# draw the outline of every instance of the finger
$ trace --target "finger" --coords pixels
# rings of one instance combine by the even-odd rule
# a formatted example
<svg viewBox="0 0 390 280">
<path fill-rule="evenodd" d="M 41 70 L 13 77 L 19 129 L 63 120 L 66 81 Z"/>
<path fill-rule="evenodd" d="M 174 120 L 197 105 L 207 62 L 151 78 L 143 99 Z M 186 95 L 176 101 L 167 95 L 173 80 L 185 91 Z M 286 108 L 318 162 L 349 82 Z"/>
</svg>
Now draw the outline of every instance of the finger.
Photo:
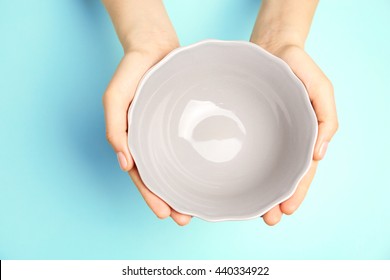
<svg viewBox="0 0 390 280">
<path fill-rule="evenodd" d="M 302 81 L 306 87 L 318 121 L 318 134 L 314 150 L 313 159 L 317 161 L 322 159 L 325 155 L 328 145 L 338 128 L 338 121 L 333 87 L 330 81 L 310 57 L 310 56 L 300 49 L 289 63 L 295 73 Z"/>
<path fill-rule="evenodd" d="M 159 219 L 164 219 L 170 216 L 171 214 L 171 208 L 160 198 L 149 190 L 142 181 L 139 175 L 137 168 L 135 167 L 129 171 L 129 175 L 130 175 L 134 183 L 137 187 L 142 196 L 147 204 L 150 208 L 156 215 Z"/>
<path fill-rule="evenodd" d="M 263 215 L 263 219 L 266 224 L 270 226 L 273 226 L 277 224 L 281 220 L 282 216 L 283 213 L 281 211 L 279 205 L 277 205 L 271 209 L 266 213 Z"/>
<path fill-rule="evenodd" d="M 127 117 L 128 108 L 133 98 L 137 86 L 144 73 L 148 70 L 152 63 L 144 61 L 145 60 L 140 54 L 130 54 L 124 56 L 119 65 L 103 97 L 103 102 L 105 114 L 106 128 L 106 135 L 109 142 L 112 146 L 117 155 L 120 166 L 123 170 L 127 171 L 131 169 L 134 164 L 127 143 L 127 132 L 128 128 Z"/>
<path fill-rule="evenodd" d="M 305 197 L 307 193 L 314 176 L 317 168 L 318 162 L 319 161 L 312 161 L 312 163 L 308 171 L 301 180 L 294 194 L 288 199 L 280 204 L 280 208 L 283 214 L 290 215 L 294 213 L 298 208 L 301 204 Z"/>
<path fill-rule="evenodd" d="M 316 85 L 308 89 L 311 96 L 311 101 L 317 117 L 318 121 L 318 134 L 315 146 L 314 151 L 313 159 L 317 161 L 323 159 L 325 155 L 328 145 L 338 128 L 338 120 L 336 110 L 335 100 L 334 99 L 333 88 L 329 80 L 324 77 L 313 83 Z"/>
<path fill-rule="evenodd" d="M 173 209 L 171 209 L 171 217 L 178 225 L 183 226 L 187 225 L 191 220 L 192 217 L 188 215 L 184 214 L 182 214 L 178 212 Z"/>
</svg>

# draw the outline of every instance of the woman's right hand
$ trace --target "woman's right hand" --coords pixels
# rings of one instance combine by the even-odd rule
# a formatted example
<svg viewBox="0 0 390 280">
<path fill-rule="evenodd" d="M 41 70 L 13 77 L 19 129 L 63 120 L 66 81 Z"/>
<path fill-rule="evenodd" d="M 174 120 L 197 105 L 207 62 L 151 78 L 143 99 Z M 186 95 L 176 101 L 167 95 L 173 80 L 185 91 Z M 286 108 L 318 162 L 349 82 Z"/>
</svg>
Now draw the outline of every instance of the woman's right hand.
<svg viewBox="0 0 390 280">
<path fill-rule="evenodd" d="M 127 171 L 151 210 L 161 219 L 171 216 L 176 223 L 183 225 L 189 223 L 191 217 L 187 215 L 181 214 L 170 208 L 167 204 L 148 189 L 142 181 L 133 160 L 128 147 L 127 135 L 128 127 L 127 117 L 129 107 L 133 99 L 138 83 L 147 70 L 159 61 L 174 48 L 178 47 L 178 41 L 171 41 L 173 42 L 156 43 L 149 47 L 142 49 L 136 49 L 125 53 L 103 97 L 106 125 L 106 135 L 109 142 L 117 155 L 120 167 L 123 171 Z"/>
<path fill-rule="evenodd" d="M 109 84 L 103 98 L 104 112 L 106 123 L 106 135 L 118 158 L 119 164 L 123 171 L 127 171 L 143 197 L 156 216 L 162 219 L 170 216 L 178 225 L 187 225 L 192 217 L 177 212 L 147 188 L 140 177 L 127 144 L 127 113 L 139 82 L 145 73 L 171 51 L 179 46 L 179 41 L 165 9 L 162 0 L 102 0 L 110 15 L 124 51 L 124 55 Z"/>
<path fill-rule="evenodd" d="M 156 216 L 162 219 L 170 216 L 178 225 L 184 225 L 190 222 L 191 217 L 177 212 L 147 188 L 141 179 L 128 147 L 127 135 L 128 127 L 127 117 L 129 107 L 132 101 L 139 82 L 147 70 L 157 63 L 171 51 L 179 46 L 178 39 L 161 0 L 103 0 L 113 22 L 117 33 L 124 50 L 124 55 L 105 92 L 103 98 L 106 126 L 106 135 L 117 156 L 121 169 L 128 172 L 146 202 Z"/>
</svg>

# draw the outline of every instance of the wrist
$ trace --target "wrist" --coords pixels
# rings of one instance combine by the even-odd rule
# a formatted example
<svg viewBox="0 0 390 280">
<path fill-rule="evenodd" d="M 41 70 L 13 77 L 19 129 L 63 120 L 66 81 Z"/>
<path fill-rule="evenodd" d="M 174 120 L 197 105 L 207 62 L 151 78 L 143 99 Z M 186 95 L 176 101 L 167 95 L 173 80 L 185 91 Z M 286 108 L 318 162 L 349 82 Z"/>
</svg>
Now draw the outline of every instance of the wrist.
<svg viewBox="0 0 390 280">
<path fill-rule="evenodd" d="M 291 28 L 282 28 L 284 29 L 270 27 L 258 31 L 254 31 L 251 36 L 250 41 L 260 46 L 265 49 L 271 53 L 276 54 L 281 50 L 287 47 L 292 46 L 298 47 L 304 50 L 305 39 L 301 36 L 299 32 Z"/>
<path fill-rule="evenodd" d="M 179 42 L 177 37 L 174 32 L 169 32 L 156 29 L 152 31 L 134 31 L 130 32 L 124 36 L 121 40 L 122 46 L 125 54 L 130 53 L 139 53 L 149 55 L 153 55 L 164 56 L 171 51 L 179 46 Z"/>
</svg>

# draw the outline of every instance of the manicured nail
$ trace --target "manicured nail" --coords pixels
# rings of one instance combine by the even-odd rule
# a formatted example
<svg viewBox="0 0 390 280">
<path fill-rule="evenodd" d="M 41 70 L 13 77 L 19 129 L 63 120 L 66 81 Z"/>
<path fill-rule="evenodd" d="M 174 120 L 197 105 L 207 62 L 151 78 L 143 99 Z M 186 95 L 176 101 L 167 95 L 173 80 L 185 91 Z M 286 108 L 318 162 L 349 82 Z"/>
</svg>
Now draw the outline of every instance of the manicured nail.
<svg viewBox="0 0 390 280">
<path fill-rule="evenodd" d="M 320 159 L 323 159 L 327 150 L 329 142 L 323 142 L 319 150 L 319 155 Z"/>
<path fill-rule="evenodd" d="M 122 152 L 118 152 L 117 155 L 118 161 L 121 169 L 125 171 L 127 166 L 127 161 L 125 156 Z"/>
</svg>

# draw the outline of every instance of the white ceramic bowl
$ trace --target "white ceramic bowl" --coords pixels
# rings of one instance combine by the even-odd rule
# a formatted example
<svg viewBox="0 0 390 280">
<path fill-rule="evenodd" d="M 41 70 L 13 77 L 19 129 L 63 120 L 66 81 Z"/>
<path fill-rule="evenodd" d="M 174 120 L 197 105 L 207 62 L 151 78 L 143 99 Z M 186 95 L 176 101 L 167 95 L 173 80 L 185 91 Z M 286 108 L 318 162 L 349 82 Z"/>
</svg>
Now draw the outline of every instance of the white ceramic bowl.
<svg viewBox="0 0 390 280">
<path fill-rule="evenodd" d="M 141 81 L 129 110 L 129 146 L 142 179 L 148 188 L 179 212 L 189 214 L 209 221 L 240 220 L 258 217 L 293 194 L 299 181 L 306 172 L 310 164 L 317 132 L 317 121 L 305 88 L 286 63 L 256 45 L 247 42 L 208 40 L 174 50 L 146 73 Z"/>
</svg>

